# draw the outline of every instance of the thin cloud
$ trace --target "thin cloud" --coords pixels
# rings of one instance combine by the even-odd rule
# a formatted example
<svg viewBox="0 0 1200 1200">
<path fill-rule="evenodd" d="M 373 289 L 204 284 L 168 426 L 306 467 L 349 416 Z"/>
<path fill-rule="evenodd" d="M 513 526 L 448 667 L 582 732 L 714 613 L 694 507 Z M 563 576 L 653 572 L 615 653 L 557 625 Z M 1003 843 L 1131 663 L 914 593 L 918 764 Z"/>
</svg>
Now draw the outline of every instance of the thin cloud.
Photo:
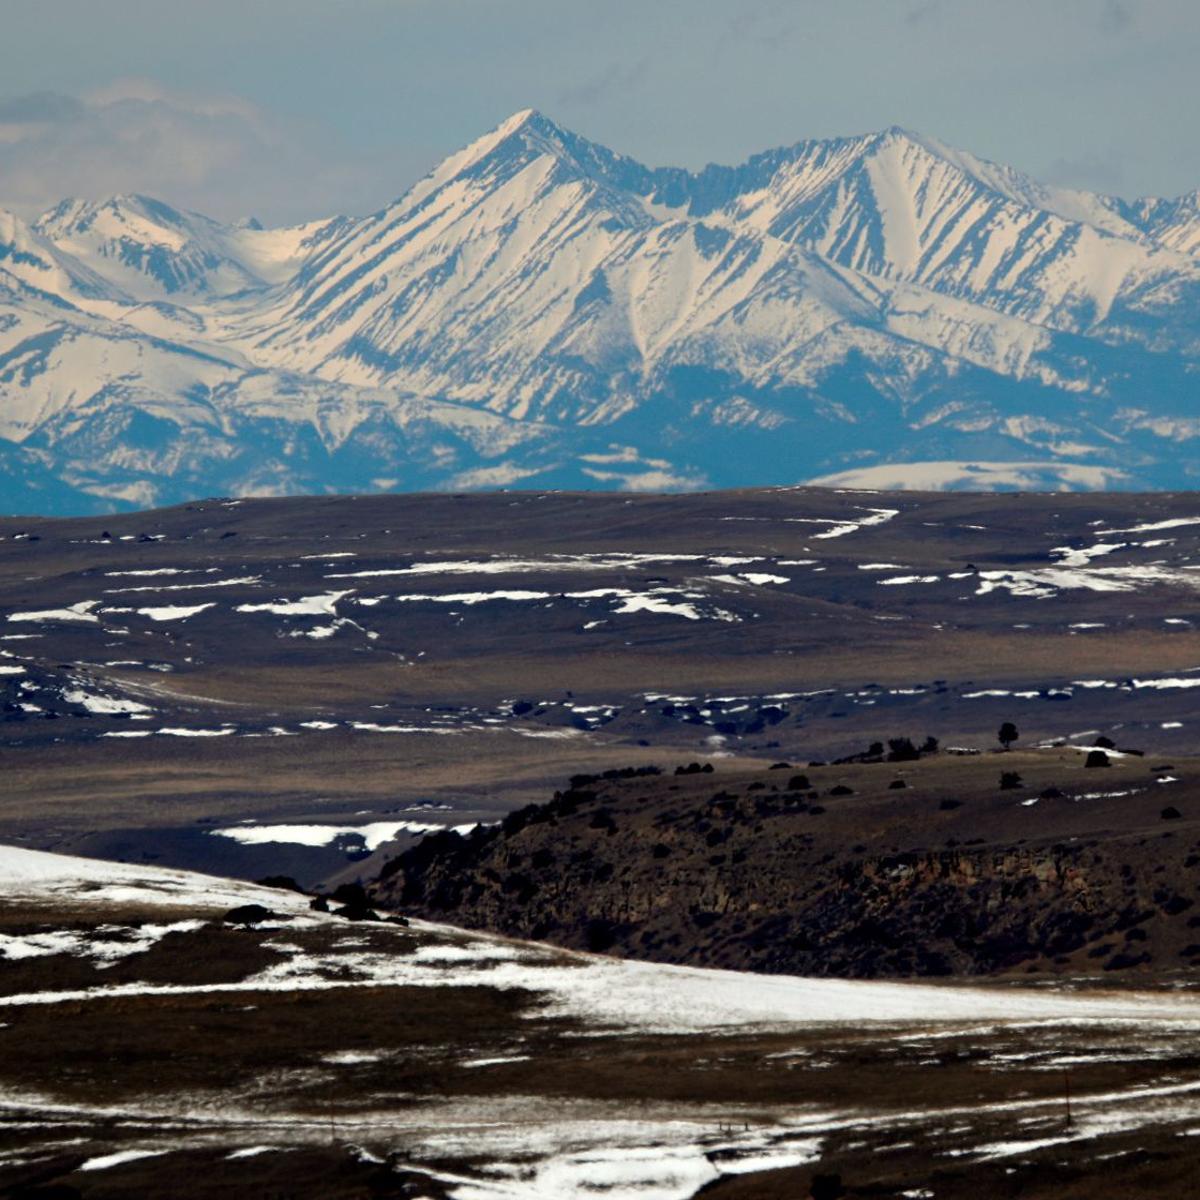
<svg viewBox="0 0 1200 1200">
<path fill-rule="evenodd" d="M 1100 28 L 1105 32 L 1111 34 L 1120 34 L 1129 29 L 1134 19 L 1134 14 L 1129 4 L 1124 0 L 1105 0 L 1100 18 Z"/>
<path fill-rule="evenodd" d="M 96 199 L 119 193 L 141 192 L 224 219 L 255 213 L 271 221 L 299 220 L 344 211 L 367 211 L 397 195 L 411 180 L 387 180 L 386 162 L 346 154 L 327 133 L 280 120 L 241 97 L 177 92 L 149 79 L 126 79 L 81 97 L 46 92 L 0 99 L 0 205 L 32 219 L 68 195 Z"/>
<path fill-rule="evenodd" d="M 556 97 L 558 104 L 568 109 L 591 108 L 603 102 L 616 93 L 635 89 L 645 81 L 650 69 L 650 59 L 645 57 L 634 63 L 626 65 L 614 63 L 599 74 L 570 87 L 561 90 Z"/>
<path fill-rule="evenodd" d="M 1109 195 L 1121 194 L 1126 181 L 1124 173 L 1119 163 L 1097 155 L 1088 154 L 1076 157 L 1059 157 L 1052 161 L 1040 174 L 1046 182 Z"/>
<path fill-rule="evenodd" d="M 905 11 L 903 19 L 906 24 L 913 27 L 922 26 L 935 20 L 943 14 L 944 8 L 944 0 L 925 0 Z"/>
<path fill-rule="evenodd" d="M 51 91 L 43 91 L 0 99 L 0 124 L 14 124 L 21 125 L 64 122 L 79 119 L 84 113 L 84 104 L 76 97 Z"/>
</svg>

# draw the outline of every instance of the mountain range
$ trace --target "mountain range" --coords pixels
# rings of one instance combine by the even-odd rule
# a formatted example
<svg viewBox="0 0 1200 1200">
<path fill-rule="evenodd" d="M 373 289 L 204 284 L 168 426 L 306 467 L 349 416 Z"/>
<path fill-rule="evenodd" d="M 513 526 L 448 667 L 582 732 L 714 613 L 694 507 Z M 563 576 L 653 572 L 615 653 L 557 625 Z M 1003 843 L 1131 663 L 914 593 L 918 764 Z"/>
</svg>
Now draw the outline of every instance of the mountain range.
<svg viewBox="0 0 1200 1200">
<path fill-rule="evenodd" d="M 63 202 L 31 224 L 0 211 L 0 509 L 10 512 L 83 513 L 173 503 L 203 495 L 516 487 L 680 489 L 817 482 L 863 487 L 1184 488 L 1196 485 L 1200 387 L 1200 191 L 1174 200 L 1125 200 L 1055 187 L 898 128 L 860 137 L 807 141 L 754 156 L 738 167 L 650 169 L 524 110 L 453 156 L 376 214 L 267 230 L 251 219 L 230 226 L 141 195 Z"/>
</svg>

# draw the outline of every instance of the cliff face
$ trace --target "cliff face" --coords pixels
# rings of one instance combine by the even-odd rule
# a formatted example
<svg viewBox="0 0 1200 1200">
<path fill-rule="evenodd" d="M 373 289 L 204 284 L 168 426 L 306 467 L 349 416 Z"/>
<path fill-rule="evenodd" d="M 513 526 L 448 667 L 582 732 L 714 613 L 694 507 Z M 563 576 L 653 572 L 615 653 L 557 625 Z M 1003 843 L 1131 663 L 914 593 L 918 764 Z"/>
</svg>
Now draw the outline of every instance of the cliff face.
<svg viewBox="0 0 1200 1200">
<path fill-rule="evenodd" d="M 388 865 L 376 888 L 380 899 L 424 916 L 580 948 L 663 961 L 757 971 L 858 977 L 1024 973 L 1186 972 L 1200 955 L 1200 917 L 1196 916 L 1200 828 L 1190 820 L 1162 818 L 1162 789 L 1108 797 L 1066 792 L 1026 806 L 995 786 L 995 766 L 925 761 L 911 766 L 907 789 L 888 789 L 896 770 L 885 765 L 857 767 L 851 795 L 831 795 L 834 767 L 810 770 L 809 788 L 789 788 L 785 772 L 580 781 L 549 803 L 512 814 L 498 828 L 431 837 Z M 1034 769 L 1062 776 L 1070 766 L 1046 761 Z"/>
</svg>

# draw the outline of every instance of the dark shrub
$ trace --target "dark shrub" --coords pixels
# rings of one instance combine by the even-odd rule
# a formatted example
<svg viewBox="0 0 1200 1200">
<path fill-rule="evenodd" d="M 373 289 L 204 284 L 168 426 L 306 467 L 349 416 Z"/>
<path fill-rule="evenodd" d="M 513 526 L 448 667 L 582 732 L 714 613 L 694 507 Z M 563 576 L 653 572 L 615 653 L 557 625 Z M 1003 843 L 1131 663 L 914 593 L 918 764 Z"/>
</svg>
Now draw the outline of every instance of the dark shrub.
<svg viewBox="0 0 1200 1200">
<path fill-rule="evenodd" d="M 1001 773 L 999 785 L 1001 790 L 1012 790 L 1021 788 L 1023 785 L 1021 777 L 1018 772 L 1006 771 Z"/>
<path fill-rule="evenodd" d="M 809 1193 L 811 1200 L 840 1200 L 845 1195 L 840 1174 L 815 1174 L 810 1184 Z"/>
<path fill-rule="evenodd" d="M 380 915 L 366 903 L 350 903 L 333 910 L 333 915 L 352 921 L 381 921 Z"/>
<path fill-rule="evenodd" d="M 1151 957 L 1147 952 L 1137 955 L 1122 952 L 1115 955 L 1105 964 L 1103 970 L 1108 971 L 1123 970 L 1138 966 L 1150 961 Z"/>
<path fill-rule="evenodd" d="M 1160 817 L 1164 820 L 1172 820 L 1181 819 L 1182 815 L 1180 811 L 1175 806 L 1168 806 L 1161 810 Z"/>
<path fill-rule="evenodd" d="M 829 795 L 834 796 L 846 796 L 854 794 L 853 789 L 843 784 L 839 784 L 830 789 Z"/>
<path fill-rule="evenodd" d="M 811 788 L 811 784 L 806 774 L 798 774 L 792 776 L 789 780 L 787 786 L 788 790 L 799 791 L 806 791 Z"/>
<path fill-rule="evenodd" d="M 962 801 L 951 799 L 945 799 L 940 802 L 939 808 L 944 811 L 948 811 L 956 809 L 962 806 Z"/>
<path fill-rule="evenodd" d="M 594 953 L 602 953 L 610 949 L 615 943 L 617 939 L 617 926 L 610 920 L 603 918 L 592 918 L 586 924 L 584 930 L 584 939 L 588 950 Z"/>
<path fill-rule="evenodd" d="M 897 779 L 890 782 L 888 786 L 889 790 L 898 790 L 907 789 L 909 786 L 907 782 L 901 779 Z"/>
<path fill-rule="evenodd" d="M 341 884 L 333 891 L 331 899 L 339 904 L 364 905 L 368 904 L 368 898 L 362 883 L 355 882 Z"/>
<path fill-rule="evenodd" d="M 225 924 L 239 925 L 247 929 L 264 921 L 279 919 L 279 915 L 261 905 L 254 903 L 235 907 L 226 912 L 222 918 Z"/>
<path fill-rule="evenodd" d="M 1096 747 L 1103 749 L 1115 749 L 1116 743 L 1111 739 L 1106 736 L 1098 736 L 1093 743 Z"/>
<path fill-rule="evenodd" d="M 1107 754 L 1102 750 L 1092 750 L 1088 754 L 1084 764 L 1086 768 L 1102 768 L 1111 766 L 1110 760 Z"/>
<path fill-rule="evenodd" d="M 661 842 L 654 845 L 652 849 L 652 857 L 655 859 L 664 859 L 670 855 L 670 848 Z"/>
<path fill-rule="evenodd" d="M 282 890 L 287 890 L 304 894 L 304 890 L 293 877 L 281 875 L 275 875 L 262 878 L 256 882 L 260 886 Z"/>
</svg>

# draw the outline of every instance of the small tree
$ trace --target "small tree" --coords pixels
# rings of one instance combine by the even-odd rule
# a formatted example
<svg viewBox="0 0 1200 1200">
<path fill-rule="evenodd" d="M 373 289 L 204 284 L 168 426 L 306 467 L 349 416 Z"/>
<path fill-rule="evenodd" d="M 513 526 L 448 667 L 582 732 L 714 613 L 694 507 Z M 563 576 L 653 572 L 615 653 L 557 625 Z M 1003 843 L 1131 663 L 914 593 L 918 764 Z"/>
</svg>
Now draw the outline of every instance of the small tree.
<svg viewBox="0 0 1200 1200">
<path fill-rule="evenodd" d="M 1019 740 L 1019 732 L 1016 726 L 1010 721 L 1005 721 L 1001 726 L 998 732 L 998 740 L 1006 751 L 1010 749 L 1011 744 Z"/>
<path fill-rule="evenodd" d="M 999 786 L 1003 790 L 1012 790 L 1021 788 L 1023 784 L 1021 777 L 1017 772 L 1009 771 L 1001 773 Z"/>
<path fill-rule="evenodd" d="M 896 737 L 888 740 L 889 752 L 887 756 L 889 762 L 903 762 L 916 760 L 921 756 L 909 738 L 905 737 Z"/>
</svg>

